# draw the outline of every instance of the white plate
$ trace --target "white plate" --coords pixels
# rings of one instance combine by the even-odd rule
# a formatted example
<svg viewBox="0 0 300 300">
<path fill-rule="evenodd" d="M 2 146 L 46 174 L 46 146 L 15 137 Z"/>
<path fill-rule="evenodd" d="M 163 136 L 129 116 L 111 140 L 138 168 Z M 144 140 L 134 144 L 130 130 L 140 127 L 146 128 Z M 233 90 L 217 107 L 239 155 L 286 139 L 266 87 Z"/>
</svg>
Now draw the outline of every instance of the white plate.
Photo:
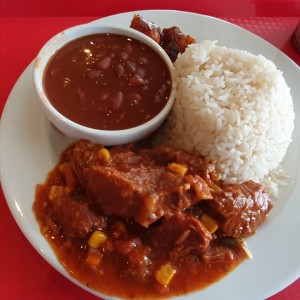
<svg viewBox="0 0 300 300">
<path fill-rule="evenodd" d="M 140 14 L 147 19 L 154 21 L 162 27 L 179 26 L 184 33 L 190 34 L 199 40 L 203 39 L 218 40 L 220 45 L 237 48 L 244 49 L 256 54 L 262 54 L 273 62 L 282 70 L 293 96 L 296 114 L 294 140 L 290 146 L 284 166 L 290 173 L 291 179 L 287 188 L 281 189 L 279 199 L 275 200 L 275 206 L 268 219 L 253 237 L 248 239 L 248 245 L 254 257 L 253 261 L 247 260 L 222 280 L 201 291 L 180 298 L 193 300 L 200 299 L 213 299 L 228 298 L 232 300 L 263 299 L 281 290 L 298 278 L 300 273 L 300 240 L 299 236 L 300 220 L 299 214 L 300 210 L 300 183 L 299 174 L 300 154 L 299 135 L 300 126 L 299 122 L 300 104 L 298 100 L 300 94 L 300 69 L 287 56 L 265 41 L 251 33 L 229 23 L 210 17 L 195 14 L 176 11 L 141 11 Z M 29 241 L 50 264 L 66 277 L 80 286 L 93 293 L 97 294 L 72 279 L 58 262 L 48 243 L 41 235 L 32 208 L 36 183 L 43 183 L 48 172 L 57 162 L 60 152 L 71 142 L 50 125 L 42 113 L 34 91 L 32 78 L 33 64 L 31 63 L 18 80 L 9 97 L 2 116 L 0 140 L 1 153 L 0 155 L 2 187 L 10 209 L 17 223 Z M 99 23 L 112 22 L 128 25 L 133 16 L 132 12 L 112 16 L 95 21 Z"/>
</svg>

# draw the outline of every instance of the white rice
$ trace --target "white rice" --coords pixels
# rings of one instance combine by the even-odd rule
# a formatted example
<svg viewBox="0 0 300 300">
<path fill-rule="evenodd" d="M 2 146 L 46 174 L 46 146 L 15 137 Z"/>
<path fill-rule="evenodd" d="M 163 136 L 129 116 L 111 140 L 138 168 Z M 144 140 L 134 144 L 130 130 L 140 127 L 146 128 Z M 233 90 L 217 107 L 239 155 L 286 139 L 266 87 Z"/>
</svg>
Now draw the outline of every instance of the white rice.
<svg viewBox="0 0 300 300">
<path fill-rule="evenodd" d="M 291 137 L 294 126 L 294 111 L 290 90 L 285 81 L 281 71 L 277 70 L 275 64 L 260 55 L 256 56 L 245 51 L 218 46 L 212 41 L 202 41 L 201 43 L 190 45 L 183 54 L 179 56 L 175 63 L 175 77 L 177 88 L 176 98 L 173 109 L 166 123 L 157 135 L 155 142 L 173 145 L 194 153 L 202 154 L 214 164 L 226 183 L 239 183 L 250 179 L 259 182 L 263 181 L 267 184 L 266 189 L 272 189 L 272 193 L 276 194 L 277 184 L 269 177 L 271 171 L 278 168 L 285 155 L 291 141 Z"/>
</svg>

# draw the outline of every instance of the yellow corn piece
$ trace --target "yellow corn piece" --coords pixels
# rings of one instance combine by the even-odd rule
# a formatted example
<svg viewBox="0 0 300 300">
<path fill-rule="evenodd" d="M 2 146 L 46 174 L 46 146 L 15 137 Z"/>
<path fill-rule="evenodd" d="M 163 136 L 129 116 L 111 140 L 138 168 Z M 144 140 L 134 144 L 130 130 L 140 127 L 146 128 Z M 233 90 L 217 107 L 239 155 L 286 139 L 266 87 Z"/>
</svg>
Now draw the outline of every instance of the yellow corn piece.
<svg viewBox="0 0 300 300">
<path fill-rule="evenodd" d="M 109 149 L 108 151 L 106 148 L 103 148 L 99 150 L 98 155 L 99 159 L 100 159 L 106 162 L 109 161 L 111 156 L 110 155 Z"/>
<path fill-rule="evenodd" d="M 186 173 L 188 169 L 186 166 L 178 163 L 170 163 L 168 166 L 168 168 L 169 170 L 182 176 L 184 176 Z"/>
<path fill-rule="evenodd" d="M 64 195 L 64 187 L 62 184 L 61 186 L 53 185 L 53 187 L 52 185 L 48 194 L 48 198 L 51 200 L 53 200 L 58 197 L 60 197 Z"/>
<path fill-rule="evenodd" d="M 218 229 L 218 225 L 216 221 L 212 218 L 206 214 L 203 214 L 200 219 L 200 220 L 208 231 L 211 233 L 213 233 Z"/>
<path fill-rule="evenodd" d="M 99 230 L 97 230 L 93 232 L 88 241 L 88 245 L 92 248 L 97 248 L 104 243 L 107 239 L 107 237 L 105 233 Z"/>
<path fill-rule="evenodd" d="M 161 284 L 166 286 L 168 285 L 175 274 L 176 272 L 176 270 L 172 268 L 170 264 L 167 263 L 163 265 L 156 271 L 155 276 L 157 281 Z"/>
</svg>

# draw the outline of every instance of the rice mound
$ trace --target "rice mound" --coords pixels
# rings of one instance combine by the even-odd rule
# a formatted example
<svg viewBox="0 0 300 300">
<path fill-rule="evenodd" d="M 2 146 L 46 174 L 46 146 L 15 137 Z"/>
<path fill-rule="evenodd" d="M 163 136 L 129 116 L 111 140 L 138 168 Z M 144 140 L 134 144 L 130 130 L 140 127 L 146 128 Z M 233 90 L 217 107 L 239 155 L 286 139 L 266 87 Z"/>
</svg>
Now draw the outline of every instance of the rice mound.
<svg viewBox="0 0 300 300">
<path fill-rule="evenodd" d="M 242 50 L 228 48 L 216 45 L 216 41 L 203 41 L 197 44 L 190 45 L 183 54 L 179 55 L 175 63 L 175 81 L 177 89 L 176 98 L 173 108 L 166 122 L 155 138 L 155 144 L 169 144 L 191 152 L 203 155 L 215 165 L 225 183 L 240 183 L 250 179 L 261 183 L 272 171 L 278 168 L 285 155 L 292 138 L 292 133 L 294 126 L 294 110 L 291 94 L 282 74 L 271 61 L 260 55 L 254 55 Z"/>
</svg>

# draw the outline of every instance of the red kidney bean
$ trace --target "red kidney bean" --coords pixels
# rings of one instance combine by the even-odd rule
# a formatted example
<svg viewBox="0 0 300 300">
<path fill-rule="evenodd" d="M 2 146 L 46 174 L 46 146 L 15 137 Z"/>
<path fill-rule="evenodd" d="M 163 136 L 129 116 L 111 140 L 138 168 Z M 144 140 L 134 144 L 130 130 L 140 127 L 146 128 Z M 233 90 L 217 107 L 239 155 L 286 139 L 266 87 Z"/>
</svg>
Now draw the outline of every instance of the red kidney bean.
<svg viewBox="0 0 300 300">
<path fill-rule="evenodd" d="M 83 100 L 85 96 L 85 95 L 84 91 L 80 88 L 77 89 L 77 94 L 79 98 L 79 99 Z"/>
<path fill-rule="evenodd" d="M 111 64 L 112 58 L 108 56 L 106 57 L 105 57 L 97 62 L 97 65 L 98 69 L 103 70 L 104 70 L 108 69 Z"/>
<path fill-rule="evenodd" d="M 118 77 L 122 77 L 124 74 L 124 67 L 123 65 L 119 63 L 119 65 L 118 63 L 115 67 L 115 72 Z"/>
<path fill-rule="evenodd" d="M 162 84 L 161 88 L 158 90 L 153 100 L 154 103 L 158 103 L 162 98 L 162 97 L 165 92 L 167 88 L 166 85 Z"/>
<path fill-rule="evenodd" d="M 137 64 L 131 61 L 126 61 L 125 66 L 126 70 L 130 73 L 131 73 L 135 72 L 137 67 L 136 65 Z"/>
<path fill-rule="evenodd" d="M 89 79 L 95 79 L 101 75 L 101 74 L 100 70 L 94 69 L 92 69 L 88 71 L 87 76 Z"/>
<path fill-rule="evenodd" d="M 125 48 L 126 52 L 129 54 L 131 54 L 133 50 L 133 48 L 131 44 L 130 43 L 126 43 Z"/>
<path fill-rule="evenodd" d="M 129 97 L 131 101 L 132 100 L 135 101 L 140 101 L 141 99 L 141 95 L 135 92 L 131 93 Z"/>
<path fill-rule="evenodd" d="M 121 60 L 125 60 L 124 61 L 128 59 L 129 55 L 127 52 L 120 52 L 119 51 L 118 56 Z"/>
<path fill-rule="evenodd" d="M 145 69 L 139 67 L 137 70 L 137 74 L 141 77 L 144 78 L 146 74 L 146 73 Z"/>
<path fill-rule="evenodd" d="M 108 100 L 109 94 L 110 93 L 105 93 L 101 95 L 100 98 L 101 101 L 105 101 L 107 98 Z"/>
<path fill-rule="evenodd" d="M 123 93 L 120 91 L 116 93 L 112 96 L 111 102 L 112 100 L 112 106 L 113 110 L 116 110 L 120 108 L 123 102 Z"/>
<path fill-rule="evenodd" d="M 138 61 L 139 64 L 147 64 L 148 63 L 148 59 L 144 57 L 139 57 L 137 61 Z"/>
<path fill-rule="evenodd" d="M 140 104 L 141 96 L 138 94 L 132 94 L 132 96 L 131 94 L 129 98 L 130 100 L 130 105 L 132 106 L 136 106 Z"/>
<path fill-rule="evenodd" d="M 128 81 L 130 85 L 136 86 L 143 85 L 145 84 L 145 80 L 138 74 L 136 73 L 134 74 L 130 77 Z"/>
</svg>

